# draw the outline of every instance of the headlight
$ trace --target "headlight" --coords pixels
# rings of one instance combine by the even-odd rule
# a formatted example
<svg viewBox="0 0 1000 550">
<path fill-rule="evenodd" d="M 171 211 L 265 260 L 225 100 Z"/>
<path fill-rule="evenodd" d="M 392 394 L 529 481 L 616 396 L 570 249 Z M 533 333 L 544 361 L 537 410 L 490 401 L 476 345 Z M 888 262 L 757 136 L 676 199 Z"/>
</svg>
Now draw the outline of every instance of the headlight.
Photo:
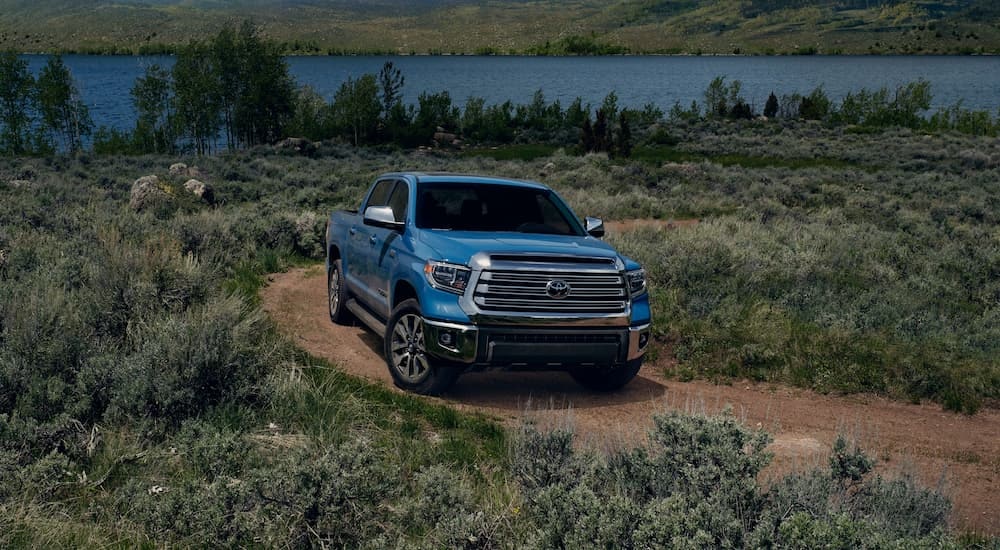
<svg viewBox="0 0 1000 550">
<path fill-rule="evenodd" d="M 471 269 L 467 266 L 442 262 L 429 261 L 425 266 L 425 274 L 427 279 L 432 286 L 439 289 L 457 294 L 463 294 L 468 284 L 471 274 Z"/>
<path fill-rule="evenodd" d="M 639 269 L 626 272 L 626 278 L 628 283 L 631 296 L 637 296 L 646 291 L 646 275 L 644 269 Z"/>
</svg>

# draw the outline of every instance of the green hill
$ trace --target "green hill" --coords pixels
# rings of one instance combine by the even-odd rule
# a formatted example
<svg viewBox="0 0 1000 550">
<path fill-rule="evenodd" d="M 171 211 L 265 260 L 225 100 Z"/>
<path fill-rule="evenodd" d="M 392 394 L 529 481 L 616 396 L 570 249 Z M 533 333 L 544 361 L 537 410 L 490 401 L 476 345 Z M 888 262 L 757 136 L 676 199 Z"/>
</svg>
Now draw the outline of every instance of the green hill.
<svg viewBox="0 0 1000 550">
<path fill-rule="evenodd" d="M 29 52 L 72 51 L 133 53 L 163 51 L 189 40 L 213 35 L 221 27 L 249 17 L 262 27 L 267 37 L 283 42 L 290 53 L 536 53 L 543 54 L 632 53 L 745 54 L 790 53 L 896 53 L 919 54 L 948 53 L 1000 53 L 1000 7 L 991 0 L 762 0 L 547 0 L 525 1 L 421 0 L 331 1 L 309 0 L 241 0 L 231 3 L 217 0 L 79 1 L 57 0 L 0 0 L 0 48 Z"/>
</svg>

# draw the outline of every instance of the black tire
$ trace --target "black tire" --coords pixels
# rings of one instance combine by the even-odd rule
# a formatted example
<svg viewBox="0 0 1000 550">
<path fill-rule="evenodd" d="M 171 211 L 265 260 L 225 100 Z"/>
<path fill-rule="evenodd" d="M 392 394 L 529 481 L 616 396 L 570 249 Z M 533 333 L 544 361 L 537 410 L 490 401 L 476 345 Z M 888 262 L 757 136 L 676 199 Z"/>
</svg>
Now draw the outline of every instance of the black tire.
<svg viewBox="0 0 1000 550">
<path fill-rule="evenodd" d="M 644 360 L 640 358 L 629 362 L 624 365 L 612 368 L 580 368 L 569 371 L 571 375 L 577 383 L 590 390 L 600 392 L 611 392 L 619 390 L 630 382 L 638 373 Z"/>
<path fill-rule="evenodd" d="M 424 341 L 423 320 L 419 302 L 413 298 L 402 302 L 394 309 L 386 326 L 386 332 L 384 336 L 384 354 L 388 368 L 396 385 L 404 390 L 425 395 L 439 395 L 448 389 L 462 372 L 462 368 L 442 364 L 425 352 Z"/>
<path fill-rule="evenodd" d="M 341 259 L 337 259 L 332 263 L 328 272 L 328 283 L 327 287 L 328 297 L 328 310 L 331 321 L 337 324 L 350 324 L 353 320 L 350 313 L 345 307 L 346 302 L 350 299 L 346 287 L 346 282 L 343 277 L 343 271 Z"/>
</svg>

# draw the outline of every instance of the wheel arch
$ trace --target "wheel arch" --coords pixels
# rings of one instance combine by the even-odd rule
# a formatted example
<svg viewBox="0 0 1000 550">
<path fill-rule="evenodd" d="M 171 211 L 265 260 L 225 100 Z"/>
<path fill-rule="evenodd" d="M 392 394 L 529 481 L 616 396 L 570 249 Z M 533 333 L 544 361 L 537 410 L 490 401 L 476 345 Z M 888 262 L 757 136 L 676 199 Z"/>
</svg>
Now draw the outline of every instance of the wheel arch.
<svg viewBox="0 0 1000 550">
<path fill-rule="evenodd" d="M 409 299 L 415 299 L 419 304 L 420 300 L 417 290 L 414 285 L 406 279 L 400 279 L 394 284 L 391 299 L 391 304 L 390 311 L 394 310 L 399 304 Z"/>
</svg>

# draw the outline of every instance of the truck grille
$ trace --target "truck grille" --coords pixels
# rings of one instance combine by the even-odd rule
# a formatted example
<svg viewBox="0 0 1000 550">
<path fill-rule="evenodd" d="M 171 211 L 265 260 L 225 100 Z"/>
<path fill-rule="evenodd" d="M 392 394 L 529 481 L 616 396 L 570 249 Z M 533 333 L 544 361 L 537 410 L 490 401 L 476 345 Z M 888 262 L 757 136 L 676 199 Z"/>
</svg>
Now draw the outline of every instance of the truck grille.
<svg viewBox="0 0 1000 550">
<path fill-rule="evenodd" d="M 615 271 L 527 271 L 511 269 L 490 269 L 482 273 L 474 292 L 474 302 L 482 311 L 501 312 L 568 313 L 584 313 L 607 314 L 622 313 L 626 310 L 628 297 L 622 275 Z M 563 294 L 559 292 L 560 282 L 569 286 L 568 291 Z"/>
</svg>

